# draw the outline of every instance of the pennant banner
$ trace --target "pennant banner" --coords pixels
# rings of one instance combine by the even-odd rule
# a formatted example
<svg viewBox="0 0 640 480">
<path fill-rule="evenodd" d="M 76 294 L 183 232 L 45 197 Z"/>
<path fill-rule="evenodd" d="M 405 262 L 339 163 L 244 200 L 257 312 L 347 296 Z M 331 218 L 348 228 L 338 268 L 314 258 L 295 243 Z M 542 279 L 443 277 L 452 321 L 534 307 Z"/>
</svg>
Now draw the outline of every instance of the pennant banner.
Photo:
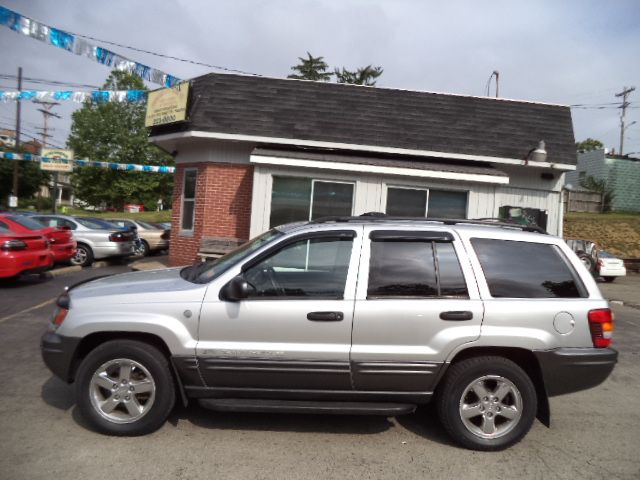
<svg viewBox="0 0 640 480">
<path fill-rule="evenodd" d="M 99 63 L 120 71 L 124 71 L 135 74 L 146 80 L 165 87 L 171 87 L 180 82 L 178 78 L 164 72 L 136 62 L 115 53 L 107 49 L 94 45 L 83 39 L 65 31 L 50 27 L 0 5 L 0 24 L 5 26 L 20 34 L 22 34 L 78 55 L 87 57 Z"/>
<path fill-rule="evenodd" d="M 43 157 L 37 155 L 25 154 L 18 154 L 7 152 L 0 152 L 0 158 L 21 161 L 55 162 L 62 163 L 71 163 L 76 166 L 89 166 L 119 170 L 139 172 L 166 173 L 175 173 L 175 167 L 168 166 L 129 164 L 95 161 L 84 159 L 65 160 L 57 158 Z"/>
<path fill-rule="evenodd" d="M 96 90 L 87 92 L 77 91 L 6 91 L 0 90 L 0 101 L 4 102 L 13 101 L 26 101 L 41 100 L 64 101 L 66 100 L 81 103 L 88 100 L 96 103 L 109 102 L 145 102 L 147 97 L 147 92 L 143 90 L 128 90 L 118 91 Z"/>
</svg>

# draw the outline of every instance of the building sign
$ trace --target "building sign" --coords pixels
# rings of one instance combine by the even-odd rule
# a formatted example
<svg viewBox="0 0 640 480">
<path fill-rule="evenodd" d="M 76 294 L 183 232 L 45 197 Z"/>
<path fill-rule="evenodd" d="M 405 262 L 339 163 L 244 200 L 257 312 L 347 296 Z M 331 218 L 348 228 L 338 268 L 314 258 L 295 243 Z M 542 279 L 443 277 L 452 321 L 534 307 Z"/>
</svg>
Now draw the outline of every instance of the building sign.
<svg viewBox="0 0 640 480">
<path fill-rule="evenodd" d="M 42 149 L 40 167 L 41 165 L 41 170 L 63 172 L 73 172 L 73 150 L 49 149 Z"/>
<path fill-rule="evenodd" d="M 167 88 L 153 91 L 148 94 L 146 117 L 145 118 L 145 126 L 149 127 L 183 121 L 186 119 L 186 115 L 189 86 L 189 82 L 183 82 L 171 88 Z"/>
</svg>

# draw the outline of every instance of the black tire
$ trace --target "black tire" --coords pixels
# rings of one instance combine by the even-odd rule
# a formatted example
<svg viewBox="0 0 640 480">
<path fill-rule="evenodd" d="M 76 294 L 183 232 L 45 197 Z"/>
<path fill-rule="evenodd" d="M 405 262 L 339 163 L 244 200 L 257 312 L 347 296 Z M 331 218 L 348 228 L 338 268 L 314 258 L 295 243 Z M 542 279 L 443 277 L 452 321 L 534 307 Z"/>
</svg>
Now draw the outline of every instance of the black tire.
<svg viewBox="0 0 640 480">
<path fill-rule="evenodd" d="M 78 265 L 83 267 L 91 265 L 94 261 L 94 257 L 92 249 L 87 245 L 80 243 L 77 246 L 77 254 L 69 260 L 72 265 Z"/>
<path fill-rule="evenodd" d="M 144 257 L 148 256 L 150 253 L 150 249 L 149 245 L 145 240 L 141 240 L 140 245 L 138 248 L 136 248 L 135 254 Z"/>
<path fill-rule="evenodd" d="M 505 449 L 519 442 L 529 431 L 535 418 L 537 409 L 537 397 L 535 387 L 528 375 L 515 363 L 503 357 L 484 356 L 470 358 L 453 364 L 448 370 L 437 394 L 437 406 L 440 419 L 445 429 L 456 443 L 465 448 L 483 451 L 495 451 Z M 490 385 L 494 376 L 504 378 L 517 389 L 506 396 L 506 402 L 520 394 L 521 416 L 511 424 L 502 413 L 491 413 L 483 404 L 483 399 L 478 397 L 477 403 L 484 413 L 478 413 L 478 417 L 474 417 L 481 425 L 476 427 L 479 431 L 485 416 L 494 416 L 493 421 L 496 425 L 501 421 L 500 428 L 505 429 L 504 433 L 491 438 L 484 438 L 467 427 L 462 418 L 462 405 L 469 397 L 468 389 L 477 381 L 490 376 L 485 385 Z M 496 412 L 496 404 L 506 410 L 501 400 L 490 407 L 492 412 Z M 493 397 L 488 397 L 490 402 Z"/>
<path fill-rule="evenodd" d="M 605 282 L 610 283 L 611 283 L 615 281 L 616 277 L 612 276 L 604 276 L 606 277 L 602 277 Z"/>
<path fill-rule="evenodd" d="M 579 254 L 578 256 L 589 272 L 593 272 L 595 267 L 595 264 L 592 258 L 587 254 L 582 253 L 584 254 Z"/>
<path fill-rule="evenodd" d="M 160 428 L 168 417 L 175 403 L 176 394 L 175 383 L 168 360 L 156 347 L 143 342 L 128 340 L 116 340 L 103 343 L 88 354 L 81 363 L 76 376 L 76 395 L 77 405 L 82 416 L 99 432 L 119 436 L 134 436 L 148 434 Z M 105 417 L 94 404 L 96 387 L 92 382 L 94 375 L 106 364 L 119 359 L 130 360 L 142 366 L 150 375 L 154 387 L 153 394 L 149 393 L 147 401 L 152 400 L 147 410 L 138 418 L 128 423 L 118 423 Z M 130 416 L 124 405 L 124 393 L 121 402 L 109 415 Z M 113 392 L 109 392 L 105 389 L 99 389 L 100 392 L 107 392 L 117 398 Z M 113 383 L 120 388 L 120 383 L 116 378 Z M 131 376 L 138 371 L 134 365 Z M 130 385 L 140 384 L 132 381 Z M 141 404 L 136 400 L 136 405 Z"/>
</svg>

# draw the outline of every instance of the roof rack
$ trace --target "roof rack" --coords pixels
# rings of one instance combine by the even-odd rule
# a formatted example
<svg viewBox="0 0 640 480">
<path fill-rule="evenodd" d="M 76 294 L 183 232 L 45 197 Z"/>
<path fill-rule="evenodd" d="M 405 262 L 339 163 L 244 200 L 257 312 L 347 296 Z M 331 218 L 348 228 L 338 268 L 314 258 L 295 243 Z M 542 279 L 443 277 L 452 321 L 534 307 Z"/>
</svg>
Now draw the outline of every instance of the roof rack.
<svg viewBox="0 0 640 480">
<path fill-rule="evenodd" d="M 465 219 L 432 218 L 418 217 L 402 217 L 390 216 L 381 212 L 368 212 L 358 216 L 332 216 L 322 217 L 311 221 L 311 223 L 369 223 L 396 222 L 437 223 L 447 225 L 471 225 L 492 226 L 513 229 L 518 229 L 523 231 L 544 234 L 549 234 L 544 229 L 536 225 L 524 225 L 495 218 Z"/>
</svg>

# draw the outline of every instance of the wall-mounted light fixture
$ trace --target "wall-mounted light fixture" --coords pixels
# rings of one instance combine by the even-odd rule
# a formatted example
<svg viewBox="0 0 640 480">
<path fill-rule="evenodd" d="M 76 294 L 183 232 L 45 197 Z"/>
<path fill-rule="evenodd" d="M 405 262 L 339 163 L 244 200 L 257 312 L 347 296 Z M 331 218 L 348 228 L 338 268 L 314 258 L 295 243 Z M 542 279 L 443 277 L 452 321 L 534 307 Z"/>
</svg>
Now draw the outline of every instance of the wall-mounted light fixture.
<svg viewBox="0 0 640 480">
<path fill-rule="evenodd" d="M 547 157 L 547 153 L 545 144 L 544 140 L 540 140 L 537 148 L 531 149 L 528 153 L 525 158 L 525 165 L 530 161 L 541 162 L 545 162 Z"/>
</svg>

